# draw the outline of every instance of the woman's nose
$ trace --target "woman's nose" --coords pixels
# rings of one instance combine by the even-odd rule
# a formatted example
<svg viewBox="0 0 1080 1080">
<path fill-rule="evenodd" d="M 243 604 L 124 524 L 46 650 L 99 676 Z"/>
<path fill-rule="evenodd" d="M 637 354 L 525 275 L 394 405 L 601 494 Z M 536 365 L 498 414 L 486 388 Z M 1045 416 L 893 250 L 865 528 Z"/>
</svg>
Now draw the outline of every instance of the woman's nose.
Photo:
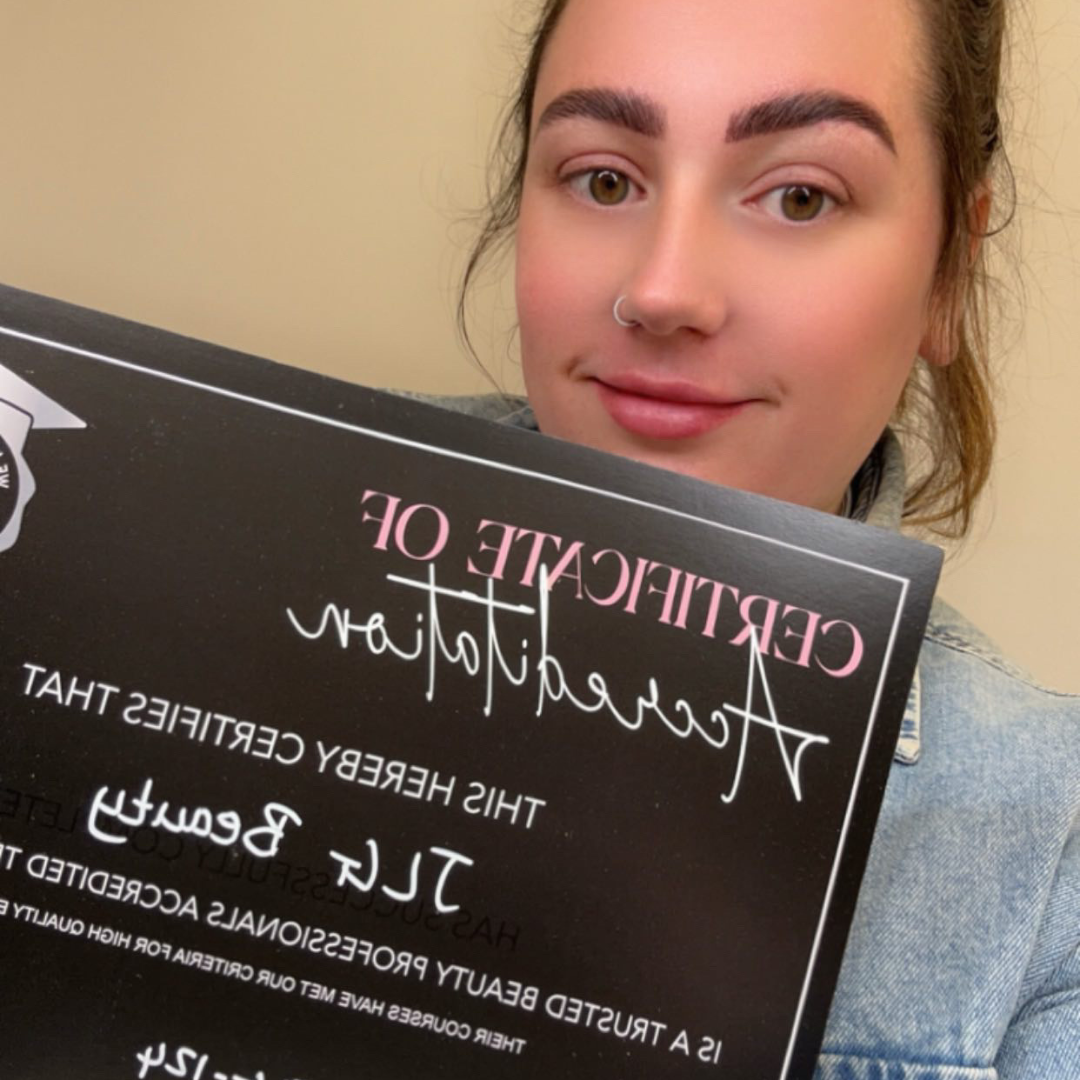
<svg viewBox="0 0 1080 1080">
<path fill-rule="evenodd" d="M 639 236 L 637 257 L 631 259 L 632 270 L 624 283 L 616 314 L 620 321 L 657 336 L 668 336 L 684 331 L 703 336 L 715 335 L 729 318 L 729 299 L 725 283 L 727 277 L 722 224 L 718 210 L 703 199 L 685 198 L 660 207 Z"/>
</svg>

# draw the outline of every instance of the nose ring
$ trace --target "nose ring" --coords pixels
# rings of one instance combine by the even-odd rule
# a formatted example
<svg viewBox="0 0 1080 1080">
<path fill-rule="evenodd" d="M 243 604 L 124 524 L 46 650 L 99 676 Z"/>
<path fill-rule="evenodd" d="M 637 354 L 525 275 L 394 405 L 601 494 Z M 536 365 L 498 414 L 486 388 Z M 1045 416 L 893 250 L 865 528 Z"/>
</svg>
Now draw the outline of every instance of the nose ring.
<svg viewBox="0 0 1080 1080">
<path fill-rule="evenodd" d="M 640 322 L 634 319 L 628 320 L 621 317 L 619 309 L 624 300 L 626 300 L 626 294 L 619 296 L 614 303 L 613 312 L 614 319 L 621 327 L 628 328 L 639 326 Z"/>
</svg>

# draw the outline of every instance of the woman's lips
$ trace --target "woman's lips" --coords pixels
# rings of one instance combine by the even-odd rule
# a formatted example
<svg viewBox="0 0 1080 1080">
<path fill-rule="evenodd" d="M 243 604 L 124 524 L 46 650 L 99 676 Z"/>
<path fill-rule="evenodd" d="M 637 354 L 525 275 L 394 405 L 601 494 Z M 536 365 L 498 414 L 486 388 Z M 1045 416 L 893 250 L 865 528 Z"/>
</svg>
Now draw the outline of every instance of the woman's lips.
<svg viewBox="0 0 1080 1080">
<path fill-rule="evenodd" d="M 690 438 L 705 433 L 733 418 L 750 403 L 752 399 L 724 400 L 715 398 L 684 384 L 653 383 L 629 378 L 615 381 L 593 380 L 602 405 L 617 424 L 631 433 L 643 438 L 664 440 Z"/>
</svg>

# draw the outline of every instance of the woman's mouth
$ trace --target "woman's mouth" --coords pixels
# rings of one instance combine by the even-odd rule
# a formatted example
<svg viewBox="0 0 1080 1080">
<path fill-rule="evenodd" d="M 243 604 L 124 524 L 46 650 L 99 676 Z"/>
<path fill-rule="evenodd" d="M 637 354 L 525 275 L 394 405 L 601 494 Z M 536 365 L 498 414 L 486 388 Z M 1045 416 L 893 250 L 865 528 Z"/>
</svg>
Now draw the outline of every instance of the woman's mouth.
<svg viewBox="0 0 1080 1080">
<path fill-rule="evenodd" d="M 621 376 L 614 379 L 592 379 L 602 404 L 615 423 L 630 433 L 646 439 L 669 440 L 691 438 L 705 433 L 736 417 L 753 399 L 727 399 L 715 397 L 691 385 L 679 382 L 659 382 L 632 376 Z"/>
</svg>

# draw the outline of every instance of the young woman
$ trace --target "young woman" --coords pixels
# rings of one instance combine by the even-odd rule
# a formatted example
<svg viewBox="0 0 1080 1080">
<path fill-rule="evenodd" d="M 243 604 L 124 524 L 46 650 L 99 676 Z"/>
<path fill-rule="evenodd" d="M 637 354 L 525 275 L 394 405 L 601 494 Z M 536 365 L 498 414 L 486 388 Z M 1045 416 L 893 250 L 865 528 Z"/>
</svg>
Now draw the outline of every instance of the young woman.
<svg viewBox="0 0 1080 1080">
<path fill-rule="evenodd" d="M 546 0 L 505 135 L 507 171 L 465 278 L 503 238 L 514 236 L 521 354 L 529 402 L 472 399 L 457 405 L 689 475 L 895 528 L 905 519 L 962 536 L 988 472 L 994 430 L 987 380 L 981 242 L 990 222 L 999 139 L 997 101 L 1004 17 L 1002 0 Z M 819 1061 L 822 1080 L 1063 1080 L 1080 1076 L 1080 702 L 1033 686 L 956 614 L 939 604 L 927 635 Z"/>
</svg>

